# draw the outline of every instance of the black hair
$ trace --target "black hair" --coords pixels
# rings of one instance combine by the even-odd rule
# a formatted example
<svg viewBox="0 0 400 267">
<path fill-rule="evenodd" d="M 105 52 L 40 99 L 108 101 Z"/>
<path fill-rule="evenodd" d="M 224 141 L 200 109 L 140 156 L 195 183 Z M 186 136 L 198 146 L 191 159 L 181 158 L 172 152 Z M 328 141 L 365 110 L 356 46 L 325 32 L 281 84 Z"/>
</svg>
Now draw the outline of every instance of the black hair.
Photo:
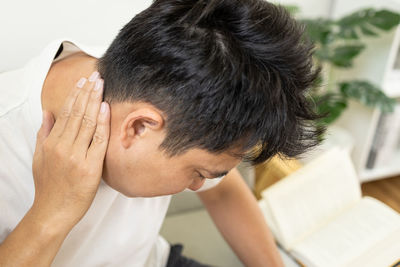
<svg viewBox="0 0 400 267">
<path fill-rule="evenodd" d="M 159 148 L 172 157 L 183 153 L 190 148 L 201 148 L 213 153 L 228 152 L 239 145 L 241 152 L 234 155 L 254 165 L 265 161 L 277 154 L 289 157 L 296 157 L 318 144 L 318 137 L 326 130 L 312 123 L 319 117 L 305 95 L 320 71 L 313 66 L 312 58 L 313 46 L 305 37 L 303 26 L 296 22 L 284 8 L 262 0 L 156 0 L 146 9 L 137 15 L 123 27 L 106 52 L 98 61 L 98 69 L 104 80 L 104 98 L 108 103 L 142 101 L 150 103 L 162 111 L 165 117 L 167 134 Z"/>
</svg>

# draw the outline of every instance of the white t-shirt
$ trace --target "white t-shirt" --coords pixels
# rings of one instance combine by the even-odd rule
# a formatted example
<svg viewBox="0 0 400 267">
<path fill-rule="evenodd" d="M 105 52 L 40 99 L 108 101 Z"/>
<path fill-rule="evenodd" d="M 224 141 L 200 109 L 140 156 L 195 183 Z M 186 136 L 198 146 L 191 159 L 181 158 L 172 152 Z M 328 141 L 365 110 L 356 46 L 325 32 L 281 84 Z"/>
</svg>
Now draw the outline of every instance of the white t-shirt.
<svg viewBox="0 0 400 267">
<path fill-rule="evenodd" d="M 51 42 L 40 55 L 32 59 L 22 69 L 0 73 L 0 243 L 4 240 L 20 221 L 32 205 L 34 197 L 34 185 L 32 173 L 32 162 L 36 141 L 36 134 L 40 127 L 42 120 L 41 95 L 42 86 L 56 54 L 62 43 L 64 48 L 57 60 L 75 52 L 82 51 L 91 56 L 98 58 L 106 51 L 106 47 L 88 47 L 66 38 Z M 129 198 L 111 188 L 101 180 L 98 191 L 90 208 L 82 219 L 67 236 L 55 258 L 52 266 L 119 266 L 143 266 L 160 267 L 165 266 L 169 253 L 169 244 L 158 235 L 169 204 L 171 196 L 164 196 L 148 198 Z M 205 190 L 216 185 L 221 179 L 206 180 L 201 190 Z"/>
</svg>

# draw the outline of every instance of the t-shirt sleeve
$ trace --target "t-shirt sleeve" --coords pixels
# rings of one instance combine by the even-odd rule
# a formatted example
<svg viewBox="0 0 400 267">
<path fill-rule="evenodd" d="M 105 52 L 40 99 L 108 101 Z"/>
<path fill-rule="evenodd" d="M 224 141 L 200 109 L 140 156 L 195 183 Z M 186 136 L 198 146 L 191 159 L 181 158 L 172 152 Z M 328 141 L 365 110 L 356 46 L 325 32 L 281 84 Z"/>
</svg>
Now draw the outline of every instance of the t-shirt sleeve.
<svg viewBox="0 0 400 267">
<path fill-rule="evenodd" d="M 208 190 L 218 185 L 222 180 L 225 176 L 221 176 L 216 178 L 210 179 L 206 179 L 206 180 L 200 189 L 199 189 L 195 191 L 188 189 L 188 188 L 183 191 L 190 192 L 200 192 Z"/>
</svg>

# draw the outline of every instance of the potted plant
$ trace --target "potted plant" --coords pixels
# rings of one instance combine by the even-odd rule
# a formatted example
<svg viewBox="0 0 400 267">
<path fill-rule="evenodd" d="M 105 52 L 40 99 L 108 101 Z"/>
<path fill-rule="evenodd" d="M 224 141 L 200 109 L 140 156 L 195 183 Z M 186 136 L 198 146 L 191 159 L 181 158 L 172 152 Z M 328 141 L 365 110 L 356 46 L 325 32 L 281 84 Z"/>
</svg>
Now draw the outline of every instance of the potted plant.
<svg viewBox="0 0 400 267">
<path fill-rule="evenodd" d="M 372 8 L 367 8 L 352 13 L 336 20 L 320 18 L 314 19 L 299 19 L 305 25 L 308 36 L 315 43 L 316 49 L 314 54 L 314 58 L 317 66 L 331 69 L 334 68 L 351 68 L 353 65 L 353 60 L 366 48 L 365 36 L 378 38 L 383 31 L 389 31 L 400 24 L 400 14 L 389 10 L 376 10 Z M 392 112 L 395 104 L 395 99 L 389 97 L 376 85 L 366 80 L 329 81 L 329 74 L 325 77 L 321 74 L 311 90 L 310 96 L 316 104 L 318 114 L 328 113 L 326 117 L 317 123 L 327 126 L 334 122 L 342 113 L 347 108 L 349 99 L 353 99 L 369 107 L 378 107 L 384 112 Z M 289 11 L 296 12 L 297 7 L 288 7 Z"/>
</svg>

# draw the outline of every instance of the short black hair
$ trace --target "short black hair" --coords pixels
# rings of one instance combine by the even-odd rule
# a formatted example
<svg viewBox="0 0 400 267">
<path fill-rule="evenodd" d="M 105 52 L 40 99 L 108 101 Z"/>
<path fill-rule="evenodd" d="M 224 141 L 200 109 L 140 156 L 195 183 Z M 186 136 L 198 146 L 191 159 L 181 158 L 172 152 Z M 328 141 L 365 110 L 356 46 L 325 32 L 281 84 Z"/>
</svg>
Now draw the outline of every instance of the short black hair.
<svg viewBox="0 0 400 267">
<path fill-rule="evenodd" d="M 254 165 L 265 161 L 277 154 L 287 157 L 295 157 L 318 144 L 318 137 L 324 132 L 324 128 L 315 126 L 314 120 L 318 119 L 315 108 L 306 96 L 306 92 L 318 75 L 318 70 L 312 64 L 313 45 L 303 35 L 304 29 L 284 8 L 262 0 L 156 0 L 146 9 L 137 15 L 123 27 L 106 52 L 98 61 L 98 69 L 104 80 L 104 98 L 108 103 L 142 101 L 150 103 L 163 112 L 166 118 L 166 136 L 159 148 L 171 157 L 185 152 L 190 148 L 201 148 L 213 153 L 230 151 L 240 143 L 240 152 L 234 155 Z"/>
</svg>

